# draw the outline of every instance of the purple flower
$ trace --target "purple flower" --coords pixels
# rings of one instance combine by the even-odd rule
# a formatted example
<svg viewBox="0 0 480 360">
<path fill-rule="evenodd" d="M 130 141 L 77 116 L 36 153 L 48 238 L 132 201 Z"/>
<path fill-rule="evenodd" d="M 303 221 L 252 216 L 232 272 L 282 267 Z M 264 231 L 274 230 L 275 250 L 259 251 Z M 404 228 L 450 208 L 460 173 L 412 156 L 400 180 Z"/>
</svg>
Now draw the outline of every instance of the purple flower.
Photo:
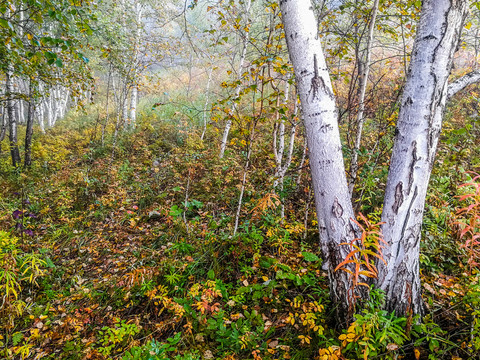
<svg viewBox="0 0 480 360">
<path fill-rule="evenodd" d="M 17 222 L 16 227 L 17 230 L 19 230 L 23 229 L 23 224 L 19 222 Z"/>
<path fill-rule="evenodd" d="M 24 234 L 28 235 L 29 236 L 33 236 L 33 231 L 30 229 L 26 229 L 25 231 L 24 229 Z"/>
<path fill-rule="evenodd" d="M 30 200 L 27 198 L 23 200 L 23 203 L 26 204 L 31 204 Z"/>
<path fill-rule="evenodd" d="M 37 219 L 37 215 L 33 213 L 29 213 L 28 215 L 27 213 L 27 217 L 34 218 L 32 219 Z"/>
<path fill-rule="evenodd" d="M 23 214 L 24 213 L 20 210 L 15 210 L 12 214 L 13 218 L 15 219 L 19 219 Z"/>
</svg>

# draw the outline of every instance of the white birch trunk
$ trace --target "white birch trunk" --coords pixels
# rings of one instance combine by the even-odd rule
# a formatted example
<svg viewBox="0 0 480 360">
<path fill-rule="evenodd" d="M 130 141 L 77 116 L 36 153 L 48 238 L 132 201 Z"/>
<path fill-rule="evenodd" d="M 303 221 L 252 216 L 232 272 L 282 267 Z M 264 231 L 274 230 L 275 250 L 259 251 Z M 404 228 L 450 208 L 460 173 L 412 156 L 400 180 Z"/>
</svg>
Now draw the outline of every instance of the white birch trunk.
<svg viewBox="0 0 480 360">
<path fill-rule="evenodd" d="M 239 68 L 237 76 L 237 81 L 241 81 L 242 78 L 243 68 L 246 57 L 250 35 L 250 31 L 245 33 L 242 44 L 242 51 L 239 64 Z M 228 140 L 228 136 L 232 125 L 232 120 L 229 118 L 226 123 L 224 131 L 222 136 L 221 147 L 219 158 L 221 159 L 223 158 Z M 251 4 L 251 0 L 247 0 L 245 7 L 244 17 L 245 17 L 247 25 L 249 24 L 248 18 L 250 14 Z M 241 85 L 238 85 L 235 90 L 235 99 L 239 97 L 242 87 Z M 234 102 L 232 106 L 232 114 L 236 113 L 236 103 Z"/>
<path fill-rule="evenodd" d="M 419 256 L 421 229 L 426 193 L 440 133 L 447 95 L 447 83 L 451 68 L 452 61 L 468 5 L 468 0 L 424 0 L 412 54 L 412 58 L 402 99 L 385 195 L 382 219 L 385 223 L 382 228 L 384 238 L 388 245 L 384 250 L 384 257 L 388 266 L 379 263 L 379 276 L 376 285 L 386 292 L 387 300 L 386 309 L 401 314 L 421 314 L 423 309 L 419 272 Z"/>
<path fill-rule="evenodd" d="M 135 44 L 134 53 L 134 58 L 132 78 L 132 88 L 131 92 L 130 105 L 129 124 L 131 128 L 135 128 L 136 124 L 137 107 L 138 97 L 138 86 L 139 81 L 138 78 L 139 56 L 140 54 L 139 49 L 141 30 L 141 23 L 142 11 L 140 2 L 137 1 L 135 4 L 136 24 Z"/>
<path fill-rule="evenodd" d="M 47 126 L 51 128 L 53 126 L 54 122 L 54 113 L 56 116 L 56 112 L 54 109 L 56 100 L 56 93 L 54 88 L 51 88 L 49 97 L 44 99 L 44 101 L 42 101 L 42 105 L 44 105 L 46 112 L 47 122 Z"/>
<path fill-rule="evenodd" d="M 212 62 L 209 70 L 207 83 L 204 107 L 203 112 L 203 130 L 201 135 L 201 139 L 203 142 L 207 129 L 207 114 L 209 102 L 210 88 L 212 78 L 213 70 L 214 67 Z"/>
<path fill-rule="evenodd" d="M 351 241 L 356 237 L 357 229 L 352 220 L 354 215 L 348 190 L 337 118 L 337 111 L 332 87 L 317 30 L 317 24 L 310 0 L 282 0 L 280 4 L 290 58 L 294 67 L 298 91 L 300 96 L 310 155 L 310 161 L 317 214 L 324 265 L 328 270 L 331 297 L 341 318 L 348 318 L 353 310 L 354 300 L 349 275 L 344 271 L 335 271 L 336 267 L 346 258 L 349 249 L 339 244 Z"/>
<path fill-rule="evenodd" d="M 129 120 L 130 124 L 129 124 L 132 129 L 136 127 L 136 111 L 137 107 L 138 89 L 137 84 L 134 84 L 134 85 L 131 92 L 130 105 L 130 111 Z"/>
</svg>

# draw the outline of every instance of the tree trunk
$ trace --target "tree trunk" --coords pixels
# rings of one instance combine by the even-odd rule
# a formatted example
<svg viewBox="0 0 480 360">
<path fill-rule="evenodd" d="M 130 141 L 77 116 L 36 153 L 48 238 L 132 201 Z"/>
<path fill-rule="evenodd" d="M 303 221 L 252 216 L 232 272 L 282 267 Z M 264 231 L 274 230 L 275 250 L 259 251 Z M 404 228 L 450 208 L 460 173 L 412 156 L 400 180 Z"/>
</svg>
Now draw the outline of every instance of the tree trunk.
<svg viewBox="0 0 480 360">
<path fill-rule="evenodd" d="M 290 58 L 294 68 L 304 119 L 308 143 L 310 162 L 320 236 L 320 241 L 325 268 L 327 268 L 330 282 L 330 294 L 340 319 L 347 319 L 352 313 L 355 300 L 349 274 L 343 270 L 335 271 L 336 267 L 345 259 L 349 251 L 342 243 L 349 242 L 358 237 L 358 229 L 352 221 L 354 214 L 347 185 L 334 96 L 317 29 L 316 21 L 310 0 L 298 0 L 294 1 L 282 0 L 280 4 Z"/>
<path fill-rule="evenodd" d="M 12 99 L 12 94 L 13 86 L 12 82 L 13 72 L 13 65 L 8 63 L 7 67 L 5 85 L 5 91 L 7 98 L 7 111 L 9 123 L 9 135 L 10 149 L 12 161 L 12 165 L 15 167 L 21 165 L 21 161 L 20 154 L 17 141 L 17 120 L 15 116 L 15 105 Z"/>
<path fill-rule="evenodd" d="M 2 151 L 2 147 L 1 145 L 5 137 L 7 127 L 7 123 L 5 114 L 6 112 L 6 108 L 2 106 L 1 108 L 0 106 L 1 112 L 0 131 L 0 155 Z"/>
<path fill-rule="evenodd" d="M 30 167 L 32 163 L 31 154 L 31 148 L 33 132 L 33 126 L 35 110 L 35 105 L 33 95 L 33 86 L 32 81 L 30 81 L 29 90 L 29 100 L 27 108 L 27 118 L 26 127 L 25 144 L 25 148 L 24 167 Z"/>
<path fill-rule="evenodd" d="M 357 177 L 358 167 L 358 153 L 360 149 L 363 127 L 364 122 L 365 100 L 366 89 L 367 87 L 370 68 L 370 62 L 374 31 L 378 9 L 379 0 L 375 0 L 371 12 L 371 17 L 368 30 L 367 44 L 365 50 L 365 59 L 361 59 L 359 62 L 359 67 L 363 70 L 361 70 L 359 86 L 359 107 L 357 115 L 357 126 L 355 143 L 352 155 L 350 170 L 350 174 L 349 191 L 352 195 Z"/>
<path fill-rule="evenodd" d="M 109 101 L 110 95 L 109 97 L 110 91 L 110 87 L 112 71 L 112 63 L 109 63 L 109 68 L 107 82 L 106 98 L 105 111 L 106 111 L 105 120 L 102 127 L 101 142 L 102 146 L 104 145 L 104 141 L 106 128 L 108 124 L 109 116 Z"/>
<path fill-rule="evenodd" d="M 205 100 L 203 112 L 203 130 L 201 135 L 201 139 L 203 142 L 207 129 L 207 116 L 208 106 L 209 102 L 210 88 L 212 77 L 214 66 L 213 62 L 212 60 L 208 74 L 208 77 L 206 89 Z"/>
<path fill-rule="evenodd" d="M 140 2 L 136 2 L 134 7 L 136 16 L 136 27 L 135 40 L 133 61 L 132 80 L 132 86 L 130 102 L 129 127 L 133 129 L 136 125 L 137 106 L 138 96 L 139 77 L 138 73 L 139 63 L 139 57 L 140 53 L 139 49 L 141 30 L 141 26 L 142 10 Z"/>
<path fill-rule="evenodd" d="M 250 30 L 244 34 L 242 45 L 242 53 L 240 58 L 238 74 L 237 75 L 237 81 L 241 82 L 242 76 L 244 63 L 246 58 L 247 51 L 250 34 Z M 221 148 L 219 158 L 222 159 L 225 152 L 228 139 L 229 132 L 232 125 L 232 120 L 229 118 L 226 123 L 222 138 L 221 144 Z M 239 97 L 242 86 L 238 84 L 235 90 L 235 96 L 234 101 L 232 107 L 232 114 L 234 114 L 237 106 L 235 100 Z M 244 17 L 247 19 L 247 27 L 250 22 L 249 17 L 251 5 L 251 0 L 247 0 L 245 7 Z"/>
<path fill-rule="evenodd" d="M 384 238 L 388 245 L 383 252 L 387 265 L 379 264 L 379 275 L 376 285 L 385 291 L 387 302 L 386 307 L 389 312 L 395 310 L 397 314 L 421 314 L 423 310 L 419 272 L 419 256 L 421 229 L 426 193 L 440 133 L 447 95 L 447 83 L 456 47 L 468 6 L 467 0 L 424 0 L 420 19 L 412 53 L 412 58 L 402 99 L 385 195 L 382 219 L 385 223 L 382 228 Z"/>
</svg>

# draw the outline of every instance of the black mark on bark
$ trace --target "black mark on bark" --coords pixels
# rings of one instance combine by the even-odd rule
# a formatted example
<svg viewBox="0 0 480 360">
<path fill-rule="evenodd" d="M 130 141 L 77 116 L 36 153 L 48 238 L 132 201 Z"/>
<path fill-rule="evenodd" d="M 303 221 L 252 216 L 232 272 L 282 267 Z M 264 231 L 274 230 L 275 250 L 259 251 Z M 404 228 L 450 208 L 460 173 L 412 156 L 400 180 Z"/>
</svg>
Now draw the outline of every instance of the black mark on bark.
<svg viewBox="0 0 480 360">
<path fill-rule="evenodd" d="M 332 212 L 335 216 L 337 218 L 341 218 L 341 217 L 343 214 L 343 208 L 338 201 L 338 197 L 337 199 L 336 197 L 334 203 L 332 207 Z"/>
<path fill-rule="evenodd" d="M 412 159 L 410 163 L 409 169 L 408 180 L 407 195 L 409 195 L 411 191 L 413 185 L 414 177 L 414 169 L 415 165 L 418 160 L 417 153 L 417 143 L 418 142 L 414 141 L 412 143 L 413 147 L 412 152 Z"/>
<path fill-rule="evenodd" d="M 309 97 L 311 94 L 312 98 L 312 101 L 317 100 L 321 90 L 325 93 L 333 100 L 334 96 L 331 90 L 326 85 L 322 77 L 319 76 L 318 71 L 318 66 L 317 57 L 315 53 L 314 56 L 314 75 L 311 81 L 311 86 L 309 92 Z"/>
<path fill-rule="evenodd" d="M 398 215 L 398 211 L 402 204 L 404 200 L 403 191 L 403 182 L 399 182 L 396 187 L 395 189 L 394 200 L 395 198 L 394 203 L 392 207 L 393 212 Z"/>
<path fill-rule="evenodd" d="M 410 202 L 406 215 L 402 228 L 400 239 L 400 241 L 402 241 L 406 230 L 410 215 L 413 204 L 418 194 L 418 188 L 416 185 L 414 193 Z"/>
</svg>

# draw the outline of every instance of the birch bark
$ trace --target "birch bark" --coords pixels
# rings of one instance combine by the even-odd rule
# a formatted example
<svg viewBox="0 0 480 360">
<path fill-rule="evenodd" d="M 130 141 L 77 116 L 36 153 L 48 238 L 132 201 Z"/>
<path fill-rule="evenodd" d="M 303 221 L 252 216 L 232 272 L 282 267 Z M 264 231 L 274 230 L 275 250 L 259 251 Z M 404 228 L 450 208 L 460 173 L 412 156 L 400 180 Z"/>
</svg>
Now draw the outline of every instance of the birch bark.
<svg viewBox="0 0 480 360">
<path fill-rule="evenodd" d="M 475 70 L 461 77 L 453 82 L 448 86 L 447 97 L 447 101 L 451 99 L 454 95 L 466 88 L 468 86 L 472 84 L 476 83 L 480 81 L 480 70 Z"/>
<path fill-rule="evenodd" d="M 419 257 L 421 229 L 426 193 L 441 130 L 443 115 L 447 98 L 448 79 L 456 47 L 468 6 L 468 0 L 424 0 L 420 19 L 414 44 L 410 66 L 402 99 L 385 195 L 382 219 L 385 223 L 382 228 L 384 238 L 388 245 L 383 254 L 388 266 L 379 263 L 379 275 L 376 285 L 386 292 L 387 302 L 386 306 L 389 311 L 395 310 L 398 314 L 421 314 L 423 310 L 419 272 Z"/>
<path fill-rule="evenodd" d="M 22 163 L 21 162 L 20 154 L 17 141 L 17 120 L 15 116 L 15 105 L 12 99 L 13 93 L 13 66 L 10 62 L 7 66 L 5 85 L 5 92 L 7 96 L 7 109 L 9 128 L 9 135 L 10 149 L 13 167 L 18 166 Z"/>
<path fill-rule="evenodd" d="M 27 104 L 27 112 L 25 142 L 25 148 L 24 167 L 30 167 L 32 163 L 32 156 L 31 158 L 32 151 L 31 144 L 32 146 L 33 128 L 35 109 L 35 102 L 33 94 L 34 90 L 34 85 L 31 79 L 30 81 L 29 88 L 29 100 Z"/>
<path fill-rule="evenodd" d="M 353 298 L 351 283 L 348 274 L 344 271 L 334 271 L 338 264 L 346 258 L 349 250 L 339 244 L 351 241 L 356 237 L 358 230 L 352 220 L 354 214 L 350 199 L 346 177 L 339 131 L 336 105 L 331 83 L 317 30 L 317 25 L 310 0 L 281 0 L 280 4 L 290 58 L 294 68 L 304 119 L 308 143 L 310 162 L 320 236 L 320 242 L 325 266 L 328 270 L 331 297 L 341 318 L 345 319 L 352 310 Z"/>
</svg>

